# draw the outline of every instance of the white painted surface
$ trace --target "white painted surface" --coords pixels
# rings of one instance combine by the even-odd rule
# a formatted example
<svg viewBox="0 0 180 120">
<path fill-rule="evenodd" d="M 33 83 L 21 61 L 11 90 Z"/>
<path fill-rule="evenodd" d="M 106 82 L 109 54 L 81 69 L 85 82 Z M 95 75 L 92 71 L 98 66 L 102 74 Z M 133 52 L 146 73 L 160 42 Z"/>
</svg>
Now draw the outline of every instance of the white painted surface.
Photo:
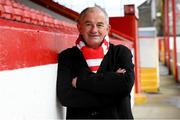
<svg viewBox="0 0 180 120">
<path fill-rule="evenodd" d="M 156 38 L 154 37 L 150 38 L 139 38 L 139 44 L 140 60 L 140 67 L 157 67 L 159 63 L 158 60 L 158 42 Z"/>
<path fill-rule="evenodd" d="M 180 37 L 176 37 L 176 42 L 177 56 L 177 60 L 179 64 L 180 62 Z M 170 46 L 169 44 L 170 50 L 173 50 L 174 46 L 174 38 L 172 37 L 169 38 L 169 42 Z"/>
<path fill-rule="evenodd" d="M 56 95 L 56 86 L 57 68 L 57 64 L 52 64 L 48 65 L 20 69 L 8 71 L 0 71 L 0 119 L 3 120 L 30 120 L 35 119 L 42 120 L 46 120 L 63 119 L 64 117 L 64 108 L 57 102 Z"/>
<path fill-rule="evenodd" d="M 178 35 L 176 38 L 176 47 L 178 52 L 180 52 L 180 37 Z M 173 47 L 174 43 L 174 37 L 170 37 L 169 40 L 170 40 L 169 44 L 170 42 L 170 48 L 171 50 L 175 47 Z"/>
</svg>

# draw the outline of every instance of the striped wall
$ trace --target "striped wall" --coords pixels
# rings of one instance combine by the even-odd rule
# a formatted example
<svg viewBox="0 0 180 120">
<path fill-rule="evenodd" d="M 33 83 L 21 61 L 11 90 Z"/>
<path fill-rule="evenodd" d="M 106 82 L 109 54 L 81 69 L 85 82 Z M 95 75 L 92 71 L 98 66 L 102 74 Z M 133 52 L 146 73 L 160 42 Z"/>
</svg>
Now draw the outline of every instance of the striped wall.
<svg viewBox="0 0 180 120">
<path fill-rule="evenodd" d="M 30 24 L 26 24 L 18 22 L 6 20 L 0 18 L 0 81 L 0 119 L 5 120 L 30 120 L 34 119 L 43 120 L 61 119 L 65 118 L 65 108 L 61 106 L 56 97 L 56 88 L 57 66 L 57 56 L 59 52 L 68 47 L 74 46 L 74 41 L 77 37 L 77 33 L 73 33 L 59 30 L 52 28 L 37 26 Z"/>
</svg>

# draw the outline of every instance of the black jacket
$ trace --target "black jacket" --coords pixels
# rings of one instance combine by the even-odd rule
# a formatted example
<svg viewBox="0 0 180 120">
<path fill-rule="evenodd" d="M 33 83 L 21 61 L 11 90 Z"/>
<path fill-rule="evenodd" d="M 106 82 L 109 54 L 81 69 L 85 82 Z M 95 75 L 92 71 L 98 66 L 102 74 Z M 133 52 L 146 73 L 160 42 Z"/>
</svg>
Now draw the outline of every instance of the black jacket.
<svg viewBox="0 0 180 120">
<path fill-rule="evenodd" d="M 130 94 L 134 81 L 134 66 L 132 62 L 132 55 L 130 50 L 126 47 L 122 45 L 116 45 L 111 44 L 108 53 L 104 57 L 103 61 L 102 61 L 97 73 L 91 72 L 81 52 L 77 47 L 73 47 L 65 50 L 59 54 L 58 61 L 58 66 L 57 89 L 57 95 L 62 105 L 67 107 L 67 118 L 113 118 L 133 118 L 132 115 L 130 101 Z M 71 82 L 74 77 L 77 77 L 77 88 L 73 87 Z M 126 70 L 125 74 L 115 73 L 119 67 Z"/>
</svg>

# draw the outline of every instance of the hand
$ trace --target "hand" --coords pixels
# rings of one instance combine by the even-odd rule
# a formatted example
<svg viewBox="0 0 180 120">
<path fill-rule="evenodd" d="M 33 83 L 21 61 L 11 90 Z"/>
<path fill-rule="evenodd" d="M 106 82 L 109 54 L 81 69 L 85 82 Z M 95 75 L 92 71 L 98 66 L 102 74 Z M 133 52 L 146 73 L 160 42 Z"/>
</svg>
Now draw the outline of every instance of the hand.
<svg viewBox="0 0 180 120">
<path fill-rule="evenodd" d="M 72 82 L 72 86 L 76 88 L 77 77 L 73 78 Z"/>
<path fill-rule="evenodd" d="M 119 68 L 116 72 L 117 73 L 123 73 L 123 74 L 127 71 L 124 69 Z"/>
</svg>

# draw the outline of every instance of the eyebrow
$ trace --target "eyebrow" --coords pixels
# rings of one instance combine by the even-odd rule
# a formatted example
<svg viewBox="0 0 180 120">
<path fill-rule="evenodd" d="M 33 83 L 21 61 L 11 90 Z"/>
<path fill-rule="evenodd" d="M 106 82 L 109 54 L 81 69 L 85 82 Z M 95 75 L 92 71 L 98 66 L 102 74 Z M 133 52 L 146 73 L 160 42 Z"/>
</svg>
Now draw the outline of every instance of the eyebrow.
<svg viewBox="0 0 180 120">
<path fill-rule="evenodd" d="M 84 22 L 86 23 L 92 23 L 92 22 L 88 20 L 86 21 Z M 103 22 L 99 22 L 96 24 L 106 24 Z"/>
<path fill-rule="evenodd" d="M 86 23 L 92 23 L 92 22 L 88 20 L 86 21 L 84 22 Z"/>
<path fill-rule="evenodd" d="M 98 22 L 98 24 L 106 24 L 103 22 Z"/>
</svg>

